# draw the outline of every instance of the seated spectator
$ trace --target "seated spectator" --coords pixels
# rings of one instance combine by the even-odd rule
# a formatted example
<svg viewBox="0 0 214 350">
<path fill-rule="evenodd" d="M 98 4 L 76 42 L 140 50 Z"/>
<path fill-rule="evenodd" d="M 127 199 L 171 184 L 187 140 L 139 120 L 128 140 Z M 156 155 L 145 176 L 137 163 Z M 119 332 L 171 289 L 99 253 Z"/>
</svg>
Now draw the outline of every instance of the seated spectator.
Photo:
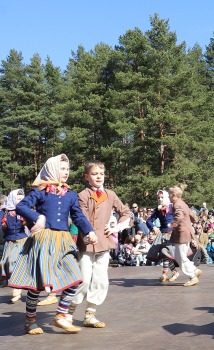
<svg viewBox="0 0 214 350">
<path fill-rule="evenodd" d="M 208 254 L 212 261 L 213 264 L 214 262 L 214 237 L 213 239 L 209 239 L 209 242 L 206 249 L 207 249 Z"/>
<path fill-rule="evenodd" d="M 157 235 L 154 231 L 150 231 L 150 232 L 148 236 L 148 242 L 151 246 L 153 242 Z"/>
<path fill-rule="evenodd" d="M 147 254 L 151 246 L 148 242 L 148 237 L 145 233 L 142 237 L 139 237 L 139 235 L 136 235 L 135 238 L 135 245 L 132 250 L 132 252 L 136 257 L 136 266 L 140 266 L 145 265 L 147 260 L 146 257 Z"/>
<path fill-rule="evenodd" d="M 138 218 L 135 219 L 136 227 L 136 231 L 140 231 L 139 230 L 143 231 L 144 234 L 148 235 L 149 233 L 149 229 L 147 225 L 146 226 L 147 211 L 145 211 L 145 208 L 141 207 L 139 209 L 139 213 Z"/>
<path fill-rule="evenodd" d="M 136 258 L 132 252 L 132 250 L 135 244 L 135 236 L 131 235 L 128 235 L 123 245 L 120 246 L 120 251 L 118 255 L 118 261 L 119 265 L 132 266 L 136 266 Z"/>
<path fill-rule="evenodd" d="M 212 228 L 208 228 L 207 234 L 209 239 L 214 239 L 214 229 Z"/>
</svg>

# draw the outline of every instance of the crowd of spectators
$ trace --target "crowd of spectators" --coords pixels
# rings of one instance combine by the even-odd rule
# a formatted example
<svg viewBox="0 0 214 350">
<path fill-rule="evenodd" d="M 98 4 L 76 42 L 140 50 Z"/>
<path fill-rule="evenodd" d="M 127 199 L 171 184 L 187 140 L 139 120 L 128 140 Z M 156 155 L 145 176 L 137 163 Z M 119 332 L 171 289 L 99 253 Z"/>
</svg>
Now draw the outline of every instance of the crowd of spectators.
<svg viewBox="0 0 214 350">
<path fill-rule="evenodd" d="M 152 230 L 150 230 L 146 223 L 148 218 L 152 215 L 154 209 L 141 206 L 139 206 L 134 202 L 130 210 L 130 223 L 128 228 L 118 233 L 118 239 L 116 243 L 116 250 L 111 250 L 110 255 L 110 261 L 109 265 L 113 267 L 122 266 L 140 266 L 157 264 L 148 260 L 147 258 L 147 254 L 152 244 L 158 233 L 156 233 Z M 197 223 L 193 224 L 193 229 L 196 235 L 197 243 L 193 240 L 191 244 L 193 249 L 199 246 L 200 254 L 200 263 L 209 264 L 214 263 L 214 208 L 208 210 L 204 202 L 202 206 L 198 211 L 195 207 L 190 208 L 195 212 L 197 219 Z M 160 228 L 160 224 L 157 219 L 155 226 Z M 161 264 L 160 260 L 158 264 Z"/>
</svg>

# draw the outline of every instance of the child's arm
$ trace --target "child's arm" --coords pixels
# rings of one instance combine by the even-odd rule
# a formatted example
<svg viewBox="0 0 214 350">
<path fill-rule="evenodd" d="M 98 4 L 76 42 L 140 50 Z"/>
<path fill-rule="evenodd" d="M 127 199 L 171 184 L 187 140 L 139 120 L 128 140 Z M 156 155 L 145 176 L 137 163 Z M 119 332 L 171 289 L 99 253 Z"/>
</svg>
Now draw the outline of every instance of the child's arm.
<svg viewBox="0 0 214 350">
<path fill-rule="evenodd" d="M 74 197 L 72 204 L 71 202 L 70 213 L 72 220 L 77 227 L 77 228 L 81 230 L 85 236 L 84 240 L 85 242 L 85 244 L 91 243 L 92 244 L 96 244 L 98 240 L 96 235 L 89 221 L 86 216 L 81 209 L 79 203 L 77 194 L 75 194 Z"/>
<path fill-rule="evenodd" d="M 36 210 L 32 210 L 37 204 L 39 202 L 42 200 L 41 193 L 41 191 L 39 191 L 36 189 L 32 189 L 28 195 L 17 204 L 16 208 L 16 212 L 17 214 L 22 216 L 26 219 L 35 223 L 40 215 Z"/>
<path fill-rule="evenodd" d="M 4 216 L 5 211 L 4 210 L 0 210 L 0 230 L 2 227 L 2 220 Z"/>
<path fill-rule="evenodd" d="M 118 228 L 118 231 L 122 231 L 127 228 L 129 227 L 130 219 L 131 219 L 131 215 L 129 207 L 126 205 L 124 205 L 117 195 L 114 192 L 114 199 L 113 206 L 114 208 L 116 213 L 119 214 L 119 218 L 118 223 L 116 227 Z"/>
</svg>

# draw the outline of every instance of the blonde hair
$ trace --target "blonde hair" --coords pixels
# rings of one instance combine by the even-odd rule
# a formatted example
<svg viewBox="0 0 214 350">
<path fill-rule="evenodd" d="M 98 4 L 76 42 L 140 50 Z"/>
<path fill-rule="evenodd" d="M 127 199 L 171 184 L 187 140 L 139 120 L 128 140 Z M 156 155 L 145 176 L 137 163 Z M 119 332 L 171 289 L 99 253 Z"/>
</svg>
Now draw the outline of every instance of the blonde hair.
<svg viewBox="0 0 214 350">
<path fill-rule="evenodd" d="M 179 198 L 181 198 L 183 194 L 183 192 L 187 187 L 187 185 L 185 184 L 179 184 L 181 185 L 176 185 L 169 188 L 169 193 L 174 194 Z"/>
<path fill-rule="evenodd" d="M 93 168 L 95 166 L 97 166 L 105 171 L 105 166 L 101 161 L 97 160 L 89 160 L 91 161 L 87 161 L 85 164 L 84 169 L 84 173 L 87 174 L 88 174 L 92 167 Z"/>
</svg>

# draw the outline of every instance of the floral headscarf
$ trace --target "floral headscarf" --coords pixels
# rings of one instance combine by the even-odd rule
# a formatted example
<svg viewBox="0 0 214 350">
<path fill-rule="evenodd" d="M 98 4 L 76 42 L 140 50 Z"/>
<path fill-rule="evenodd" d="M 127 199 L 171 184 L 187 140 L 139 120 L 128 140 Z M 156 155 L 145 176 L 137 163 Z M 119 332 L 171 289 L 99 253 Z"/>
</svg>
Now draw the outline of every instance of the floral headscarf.
<svg viewBox="0 0 214 350">
<path fill-rule="evenodd" d="M 20 195 L 24 195 L 24 190 L 22 189 L 17 189 L 12 191 L 11 191 L 6 199 L 4 205 L 3 203 L 2 209 L 11 210 L 15 210 L 16 206 L 17 197 L 18 193 Z"/>
<path fill-rule="evenodd" d="M 67 156 L 64 154 L 60 154 L 60 155 L 53 157 L 49 158 L 44 165 L 35 180 L 32 185 L 33 187 L 37 187 L 41 190 L 45 188 L 47 192 L 50 192 L 55 193 L 59 192 L 63 189 L 62 188 L 66 189 L 70 187 L 67 184 L 63 183 L 62 185 L 60 177 L 60 172 L 61 162 L 63 161 L 67 161 L 69 165 L 69 160 Z"/>
</svg>

